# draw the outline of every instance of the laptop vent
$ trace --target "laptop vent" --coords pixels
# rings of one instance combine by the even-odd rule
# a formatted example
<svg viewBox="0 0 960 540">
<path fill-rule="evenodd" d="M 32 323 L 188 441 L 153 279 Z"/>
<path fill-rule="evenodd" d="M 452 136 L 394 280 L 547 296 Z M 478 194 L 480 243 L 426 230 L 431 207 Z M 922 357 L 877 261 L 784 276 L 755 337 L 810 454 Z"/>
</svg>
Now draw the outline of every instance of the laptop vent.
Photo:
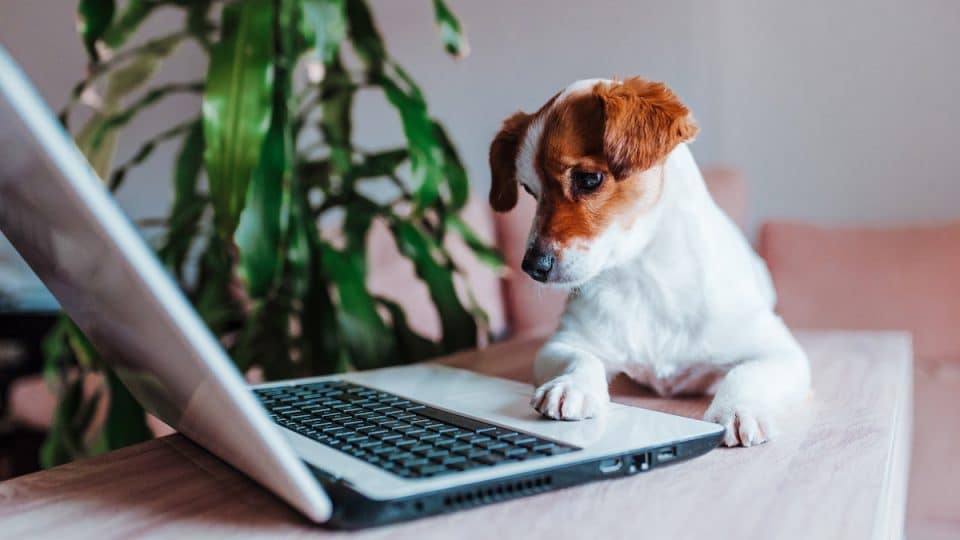
<svg viewBox="0 0 960 540">
<path fill-rule="evenodd" d="M 462 508 L 506 500 L 522 496 L 538 493 L 549 490 L 553 482 L 551 475 L 543 475 L 538 477 L 492 484 L 484 487 L 451 494 L 444 497 L 443 504 L 445 508 Z"/>
</svg>

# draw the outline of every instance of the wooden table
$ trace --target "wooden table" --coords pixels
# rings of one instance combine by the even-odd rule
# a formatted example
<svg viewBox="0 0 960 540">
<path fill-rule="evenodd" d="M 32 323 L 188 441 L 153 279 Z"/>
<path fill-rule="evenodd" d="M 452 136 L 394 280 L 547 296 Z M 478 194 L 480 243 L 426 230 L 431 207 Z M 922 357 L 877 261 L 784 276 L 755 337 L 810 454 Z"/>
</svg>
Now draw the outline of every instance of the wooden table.
<svg viewBox="0 0 960 540">
<path fill-rule="evenodd" d="M 231 536 L 283 538 L 312 535 L 394 539 L 623 538 L 898 538 L 902 536 L 911 425 L 911 350 L 909 337 L 898 333 L 800 333 L 813 365 L 814 392 L 808 403 L 794 411 L 783 426 L 785 432 L 772 443 L 748 449 L 719 449 L 693 461 L 623 479 L 607 481 L 388 527 L 351 533 L 331 531 L 311 525 L 270 494 L 178 434 L 93 458 L 0 483 L 0 538 L 98 538 Z M 507 378 L 528 379 L 531 357 L 542 340 L 529 338 L 451 357 L 443 362 Z M 708 403 L 705 399 L 665 400 L 656 398 L 628 381 L 616 381 L 613 394 L 619 402 L 699 417 Z"/>
</svg>

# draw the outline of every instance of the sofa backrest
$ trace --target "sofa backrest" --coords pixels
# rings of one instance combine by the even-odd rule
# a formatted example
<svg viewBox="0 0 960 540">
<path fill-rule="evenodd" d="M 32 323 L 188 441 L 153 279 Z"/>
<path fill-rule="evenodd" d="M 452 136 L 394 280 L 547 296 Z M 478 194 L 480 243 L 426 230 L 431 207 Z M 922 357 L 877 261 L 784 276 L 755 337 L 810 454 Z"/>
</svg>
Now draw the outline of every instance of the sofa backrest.
<svg viewBox="0 0 960 540">
<path fill-rule="evenodd" d="M 913 333 L 915 354 L 920 361 L 960 358 L 960 223 L 889 229 L 828 227 L 771 221 L 762 227 L 757 248 L 771 270 L 778 294 L 778 311 L 790 326 L 807 328 L 882 329 L 908 330 Z"/>
</svg>

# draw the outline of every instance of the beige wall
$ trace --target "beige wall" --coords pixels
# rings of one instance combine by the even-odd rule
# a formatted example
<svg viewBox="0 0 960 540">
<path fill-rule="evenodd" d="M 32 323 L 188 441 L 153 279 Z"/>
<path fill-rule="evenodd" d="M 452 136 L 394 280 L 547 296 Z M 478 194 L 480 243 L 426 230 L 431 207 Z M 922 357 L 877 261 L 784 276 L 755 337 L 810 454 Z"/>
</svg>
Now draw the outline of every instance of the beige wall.
<svg viewBox="0 0 960 540">
<path fill-rule="evenodd" d="M 374 10 L 392 51 L 423 85 L 435 114 L 444 120 L 460 146 L 478 192 L 489 184 L 484 155 L 501 119 L 518 108 L 532 109 L 569 81 L 586 77 L 641 74 L 668 82 L 693 109 L 703 128 L 693 150 L 701 161 L 735 163 L 747 169 L 755 221 L 775 216 L 827 222 L 892 223 L 960 218 L 960 152 L 955 127 L 960 124 L 960 4 L 954 0 L 881 0 L 789 2 L 734 0 L 723 2 L 695 1 L 456 0 L 451 3 L 468 28 L 474 53 L 464 61 L 452 61 L 441 50 L 428 0 L 374 0 Z M 83 58 L 73 32 L 73 2 L 66 0 L 0 0 L 0 41 L 20 61 L 48 99 L 59 107 L 73 81 L 81 74 Z M 165 148 L 133 178 L 138 185 L 120 194 L 121 202 L 136 215 L 156 215 L 168 197 L 168 169 L 171 149 Z M 394 115 L 375 94 L 362 98 L 358 134 L 366 146 L 389 144 L 401 136 Z M 153 132 L 163 117 L 195 106 L 194 99 L 175 100 L 137 124 L 119 151 L 126 156 L 136 148 L 129 140 Z M 202 72 L 202 61 L 195 56 L 182 56 L 161 74 L 169 80 L 184 80 Z M 157 28 L 174 22 L 169 15 L 153 23 Z"/>
</svg>

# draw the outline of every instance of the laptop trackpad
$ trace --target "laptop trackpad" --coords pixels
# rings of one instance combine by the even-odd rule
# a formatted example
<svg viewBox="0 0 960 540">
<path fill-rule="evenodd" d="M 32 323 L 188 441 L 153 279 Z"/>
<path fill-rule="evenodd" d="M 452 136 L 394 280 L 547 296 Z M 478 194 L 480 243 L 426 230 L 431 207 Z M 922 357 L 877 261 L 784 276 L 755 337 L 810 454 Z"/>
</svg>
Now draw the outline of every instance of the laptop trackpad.
<svg viewBox="0 0 960 540">
<path fill-rule="evenodd" d="M 489 422 L 582 447 L 591 446 L 603 438 L 609 424 L 620 425 L 626 420 L 622 417 L 625 407 L 615 404 L 610 405 L 608 413 L 604 417 L 572 422 L 552 420 L 543 417 L 529 405 L 533 390 L 530 385 L 514 381 L 481 375 L 465 370 L 430 364 L 421 364 L 348 374 L 344 378 L 379 388 L 383 390 Z"/>
</svg>

